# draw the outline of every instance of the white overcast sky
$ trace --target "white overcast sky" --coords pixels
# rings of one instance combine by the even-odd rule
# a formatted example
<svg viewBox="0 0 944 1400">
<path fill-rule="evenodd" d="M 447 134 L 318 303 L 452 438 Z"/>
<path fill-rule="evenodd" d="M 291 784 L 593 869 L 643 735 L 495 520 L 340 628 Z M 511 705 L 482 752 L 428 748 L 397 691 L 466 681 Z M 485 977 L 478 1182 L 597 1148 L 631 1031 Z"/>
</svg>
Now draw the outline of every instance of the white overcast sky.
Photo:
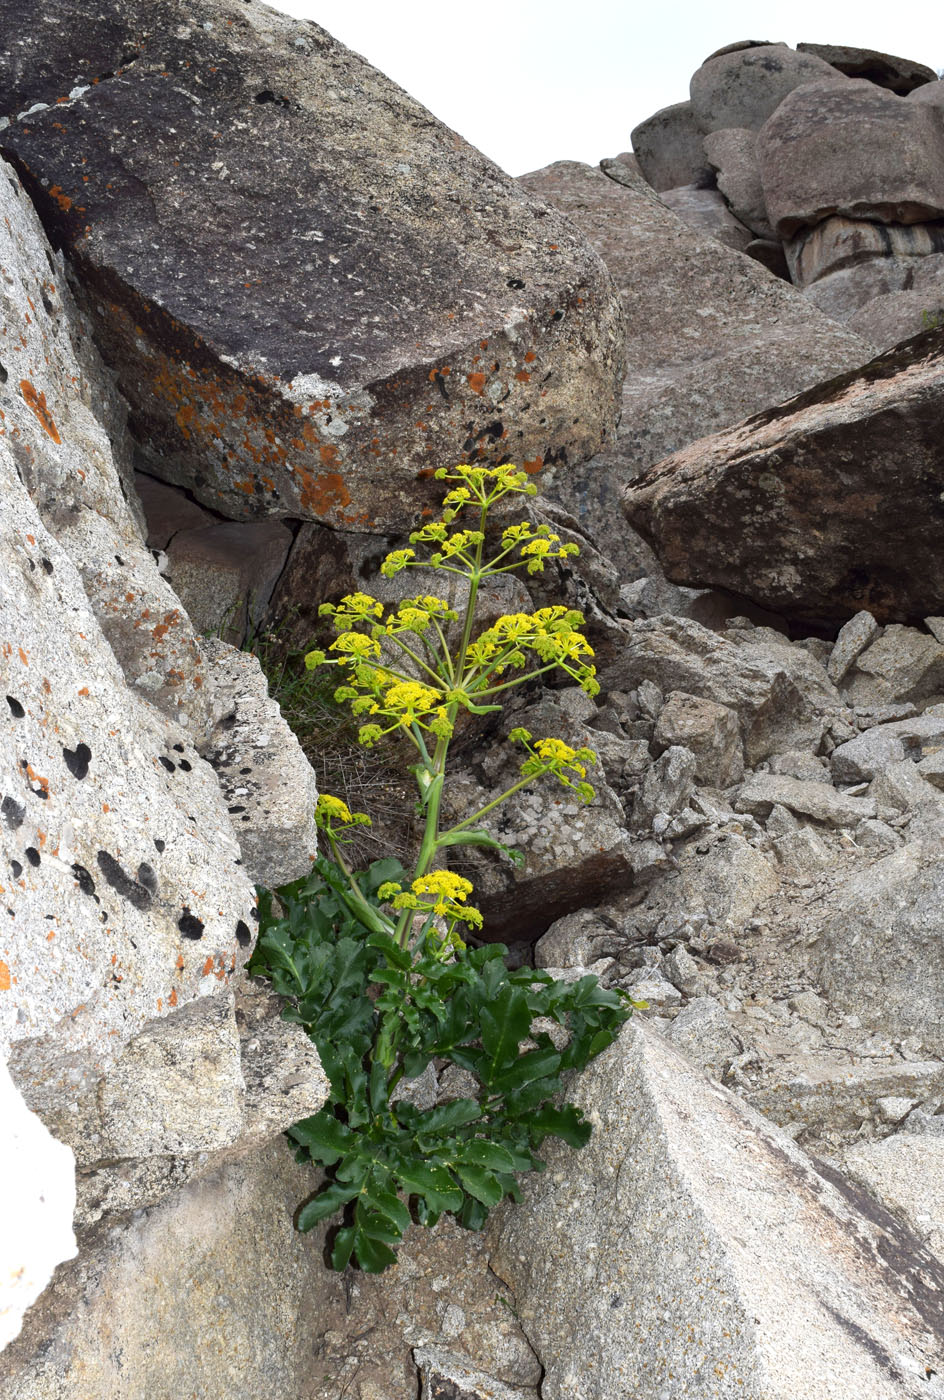
<svg viewBox="0 0 944 1400">
<path fill-rule="evenodd" d="M 939 72 L 944 66 L 944 0 L 889 4 L 887 0 L 797 0 L 773 7 L 759 20 L 756 0 L 509 0 L 290 0 L 268 1 L 274 8 L 315 21 L 372 63 L 514 176 L 564 158 L 594 163 L 629 148 L 632 127 L 661 107 L 687 99 L 689 76 L 712 50 L 739 39 L 833 43 L 866 47 L 918 60 Z"/>
</svg>

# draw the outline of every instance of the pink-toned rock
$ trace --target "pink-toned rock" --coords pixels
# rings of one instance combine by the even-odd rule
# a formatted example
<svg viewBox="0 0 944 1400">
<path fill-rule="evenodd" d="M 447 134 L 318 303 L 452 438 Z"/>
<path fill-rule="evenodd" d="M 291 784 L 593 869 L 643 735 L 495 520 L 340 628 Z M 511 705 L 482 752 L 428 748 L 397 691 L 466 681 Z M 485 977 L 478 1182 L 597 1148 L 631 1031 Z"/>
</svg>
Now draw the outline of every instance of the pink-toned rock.
<svg viewBox="0 0 944 1400">
<path fill-rule="evenodd" d="M 935 105 L 914 103 L 863 80 L 838 77 L 800 86 L 786 96 L 760 130 L 757 150 L 769 221 L 783 238 L 837 213 L 850 218 L 911 225 L 944 216 L 944 114 Z"/>
</svg>

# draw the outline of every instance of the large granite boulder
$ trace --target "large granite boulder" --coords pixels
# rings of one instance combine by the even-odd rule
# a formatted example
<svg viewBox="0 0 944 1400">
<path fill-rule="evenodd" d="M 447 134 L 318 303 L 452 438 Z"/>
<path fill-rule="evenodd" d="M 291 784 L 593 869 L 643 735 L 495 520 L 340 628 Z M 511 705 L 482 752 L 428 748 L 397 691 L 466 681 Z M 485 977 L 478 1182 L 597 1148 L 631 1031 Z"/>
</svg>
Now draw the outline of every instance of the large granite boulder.
<svg viewBox="0 0 944 1400">
<path fill-rule="evenodd" d="M 928 1400 L 941 1393 L 944 1269 L 922 1242 L 836 1173 L 815 1164 L 781 1131 L 721 1087 L 702 1077 L 679 1052 L 646 1028 L 633 1024 L 579 1079 L 573 1096 L 594 1122 L 594 1134 L 575 1168 L 555 1146 L 548 1149 L 548 1171 L 525 1184 L 523 1205 L 501 1213 L 492 1227 L 492 1268 L 512 1287 L 523 1326 L 545 1368 L 541 1394 L 548 1400 L 608 1400 L 622 1393 L 641 1400 L 747 1396 L 780 1400 Z"/>
<path fill-rule="evenodd" d="M 801 42 L 796 45 L 797 52 L 818 57 L 848 77 L 867 80 L 900 96 L 904 96 L 921 86 L 937 79 L 935 70 L 915 61 L 868 49 L 848 46 Z"/>
<path fill-rule="evenodd" d="M 702 143 L 702 134 L 695 122 L 690 102 L 681 102 L 661 109 L 635 127 L 631 134 L 632 147 L 643 176 L 654 189 L 661 191 L 691 184 L 701 187 L 711 184 L 712 176 Z"/>
<path fill-rule="evenodd" d="M 789 94 L 763 125 L 758 138 L 758 159 L 770 223 L 783 238 L 834 214 L 886 223 L 918 223 L 944 216 L 944 115 L 936 105 L 910 102 L 865 80 L 838 78 L 806 83 Z"/>
<path fill-rule="evenodd" d="M 816 80 L 836 78 L 836 70 L 821 58 L 793 51 L 786 44 L 778 43 L 727 50 L 706 60 L 692 77 L 690 85 L 691 104 L 696 124 L 704 134 L 727 128 L 747 128 L 758 130 L 794 88 Z"/>
<path fill-rule="evenodd" d="M 669 577 L 678 584 L 726 587 L 791 617 L 840 621 L 865 608 L 881 621 L 898 621 L 944 610 L 944 570 L 940 545 L 944 480 L 944 445 L 939 428 L 944 395 L 944 333 L 934 330 L 907 342 L 853 374 L 843 376 L 667 458 L 626 489 L 624 500 L 631 523 L 651 540 Z"/>
<path fill-rule="evenodd" d="M 523 178 L 523 184 L 567 213 L 607 263 L 622 295 L 626 316 L 627 373 L 623 388 L 623 409 L 618 440 L 588 466 L 557 474 L 552 491 L 617 565 L 626 581 L 646 569 L 639 542 L 620 525 L 617 504 L 620 485 L 688 442 L 764 408 L 787 392 L 797 392 L 869 358 L 870 347 L 812 307 L 804 296 L 755 262 L 689 230 L 641 180 L 619 184 L 587 166 L 563 161 Z"/>
<path fill-rule="evenodd" d="M 183 485 L 233 519 L 287 514 L 381 532 L 416 516 L 425 500 L 416 474 L 458 460 L 483 458 L 567 467 L 598 452 L 612 434 L 623 362 L 619 304 L 605 269 L 578 233 L 376 71 L 314 24 L 286 18 L 255 0 L 58 0 L 28 5 L 2 0 L 0 18 L 11 41 L 0 61 L 0 81 L 8 95 L 0 147 L 23 173 L 49 232 L 75 266 L 101 349 L 131 407 L 131 422 L 153 473 Z"/>
</svg>

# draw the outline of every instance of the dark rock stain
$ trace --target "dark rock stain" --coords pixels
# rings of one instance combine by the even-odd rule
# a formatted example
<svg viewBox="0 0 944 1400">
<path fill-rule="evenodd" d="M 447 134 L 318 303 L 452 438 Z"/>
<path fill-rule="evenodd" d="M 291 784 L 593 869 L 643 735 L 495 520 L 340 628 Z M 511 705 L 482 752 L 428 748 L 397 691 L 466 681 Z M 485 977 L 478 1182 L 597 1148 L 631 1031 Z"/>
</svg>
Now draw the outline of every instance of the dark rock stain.
<svg viewBox="0 0 944 1400">
<path fill-rule="evenodd" d="M 10 796 L 5 796 L 0 803 L 0 812 L 8 827 L 13 830 L 17 829 L 25 819 L 25 806 L 17 802 Z"/>
<path fill-rule="evenodd" d="M 251 941 L 251 931 L 243 919 L 237 921 L 235 932 L 236 939 L 239 946 L 244 947 L 248 946 Z"/>
<path fill-rule="evenodd" d="M 87 869 L 77 862 L 72 865 L 72 871 L 81 892 L 86 895 L 91 897 L 95 897 L 95 883 L 93 878 Z"/>
<path fill-rule="evenodd" d="M 183 912 L 178 922 L 178 928 L 184 937 L 193 940 L 199 940 L 203 935 L 205 926 L 202 920 L 192 914 L 188 906 L 184 906 Z"/>
<path fill-rule="evenodd" d="M 28 863 L 35 868 L 39 867 L 41 860 L 40 854 L 36 848 L 31 846 L 26 848 L 25 853 Z"/>
<path fill-rule="evenodd" d="M 6 697 L 12 716 L 17 719 L 23 718 L 25 713 L 23 705 L 13 696 L 7 695 Z"/>
<path fill-rule="evenodd" d="M 79 743 L 73 751 L 63 745 L 63 757 L 67 768 L 74 778 L 81 780 L 87 776 L 91 757 L 91 750 L 87 744 Z"/>
<path fill-rule="evenodd" d="M 96 858 L 103 875 L 109 885 L 135 908 L 142 911 L 148 908 L 152 901 L 152 891 L 128 875 L 109 852 L 100 849 Z"/>
</svg>

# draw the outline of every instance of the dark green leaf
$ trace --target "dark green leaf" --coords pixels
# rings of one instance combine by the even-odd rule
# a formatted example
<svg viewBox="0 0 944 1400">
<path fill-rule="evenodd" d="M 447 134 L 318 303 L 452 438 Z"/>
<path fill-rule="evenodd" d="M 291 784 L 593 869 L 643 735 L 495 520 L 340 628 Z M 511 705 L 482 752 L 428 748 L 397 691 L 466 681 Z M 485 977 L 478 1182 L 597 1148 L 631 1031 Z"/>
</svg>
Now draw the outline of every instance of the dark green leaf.
<svg viewBox="0 0 944 1400">
<path fill-rule="evenodd" d="M 352 1186 L 335 1182 L 328 1186 L 300 1209 L 297 1219 L 297 1227 L 301 1232 L 306 1232 L 344 1206 L 359 1193 L 359 1186 Z"/>
<path fill-rule="evenodd" d="M 477 1166 L 456 1164 L 455 1170 L 465 1190 L 487 1207 L 491 1208 L 502 1199 L 504 1192 L 501 1186 L 493 1174 Z"/>
</svg>

